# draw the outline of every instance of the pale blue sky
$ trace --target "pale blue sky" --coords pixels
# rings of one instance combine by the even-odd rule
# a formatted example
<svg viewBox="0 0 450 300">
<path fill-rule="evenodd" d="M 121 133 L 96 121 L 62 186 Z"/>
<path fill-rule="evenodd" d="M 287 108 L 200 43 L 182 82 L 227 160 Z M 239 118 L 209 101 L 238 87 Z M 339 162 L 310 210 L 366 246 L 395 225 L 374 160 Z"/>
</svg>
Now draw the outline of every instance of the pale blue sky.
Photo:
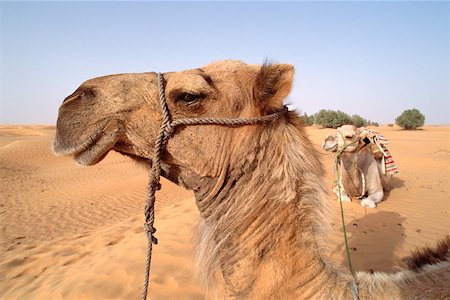
<svg viewBox="0 0 450 300">
<path fill-rule="evenodd" d="M 156 71 L 173 71 L 203 66 L 214 60 L 237 59 L 250 63 L 262 63 L 266 57 L 275 62 L 294 64 L 296 76 L 292 93 L 288 99 L 299 111 L 311 114 L 321 109 L 337 109 L 382 123 L 393 123 L 395 118 L 405 109 L 416 108 L 426 115 L 426 124 L 450 124 L 450 2 L 339 2 L 55 2 L 0 2 L 1 57 L 0 124 L 55 124 L 58 108 L 63 99 L 87 79 L 113 73 Z"/>
</svg>

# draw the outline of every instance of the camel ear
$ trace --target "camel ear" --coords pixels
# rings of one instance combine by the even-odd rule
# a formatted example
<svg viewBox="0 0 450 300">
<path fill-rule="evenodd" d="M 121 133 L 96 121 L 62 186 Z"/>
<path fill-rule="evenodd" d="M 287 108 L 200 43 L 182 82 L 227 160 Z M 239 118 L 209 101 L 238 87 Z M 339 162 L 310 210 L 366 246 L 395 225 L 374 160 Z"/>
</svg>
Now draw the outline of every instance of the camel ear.
<svg viewBox="0 0 450 300">
<path fill-rule="evenodd" d="M 337 139 L 334 135 L 330 134 L 328 134 L 325 138 L 324 143 L 323 141 L 322 147 L 324 150 L 334 152 L 337 148 Z"/>
<path fill-rule="evenodd" d="M 254 91 L 254 97 L 257 102 L 265 112 L 281 108 L 283 105 L 283 100 L 287 97 L 291 90 L 294 76 L 294 66 L 287 64 L 264 64 L 260 69 L 257 75 Z"/>
</svg>

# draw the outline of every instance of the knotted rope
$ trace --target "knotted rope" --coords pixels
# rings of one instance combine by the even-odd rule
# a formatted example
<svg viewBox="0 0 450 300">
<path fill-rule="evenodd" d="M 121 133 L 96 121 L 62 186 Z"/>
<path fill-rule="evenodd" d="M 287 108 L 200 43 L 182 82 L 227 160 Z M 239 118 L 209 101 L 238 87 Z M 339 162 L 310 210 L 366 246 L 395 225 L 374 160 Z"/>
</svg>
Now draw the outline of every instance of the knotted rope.
<svg viewBox="0 0 450 300">
<path fill-rule="evenodd" d="M 263 124 L 277 119 L 288 111 L 288 108 L 285 106 L 281 109 L 271 114 L 265 116 L 252 118 L 206 118 L 208 117 L 179 119 L 171 121 L 170 112 L 166 102 L 164 84 L 164 79 L 163 74 L 158 73 L 158 78 L 159 98 L 163 116 L 162 123 L 155 142 L 154 151 L 152 161 L 152 167 L 149 174 L 146 203 L 144 212 L 145 218 L 144 228 L 147 235 L 148 241 L 146 263 L 144 277 L 144 283 L 141 300 L 147 300 L 147 295 L 151 260 L 153 244 L 157 244 L 157 240 L 154 234 L 156 230 L 153 225 L 155 216 L 154 213 L 155 195 L 156 191 L 161 189 L 160 181 L 161 169 L 161 155 L 176 127 L 183 125 L 214 125 L 229 126 L 233 127 L 247 125 Z"/>
</svg>

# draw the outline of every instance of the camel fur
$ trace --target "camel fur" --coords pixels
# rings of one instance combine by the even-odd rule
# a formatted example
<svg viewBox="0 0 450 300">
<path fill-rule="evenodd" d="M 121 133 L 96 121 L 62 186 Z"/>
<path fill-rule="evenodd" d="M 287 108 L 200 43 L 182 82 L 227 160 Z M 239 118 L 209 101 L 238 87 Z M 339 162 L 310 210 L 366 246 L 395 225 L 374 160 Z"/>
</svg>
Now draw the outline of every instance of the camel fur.
<svg viewBox="0 0 450 300">
<path fill-rule="evenodd" d="M 354 125 L 343 125 L 337 129 L 336 133 L 327 135 L 322 146 L 325 150 L 333 152 L 342 151 L 340 155 L 339 175 L 340 181 L 339 183 L 341 196 L 339 193 L 339 185 L 333 189 L 341 201 L 349 202 L 353 198 L 362 198 L 361 205 L 375 208 L 377 204 L 383 200 L 384 194 L 383 190 L 387 187 L 392 175 L 383 174 L 382 167 L 382 161 L 379 159 L 375 159 L 374 155 L 370 147 L 366 147 L 360 136 L 360 133 Z"/>
<path fill-rule="evenodd" d="M 354 299 L 352 284 L 359 286 L 359 299 L 442 299 L 444 295 L 450 295 L 450 267 L 447 254 L 441 263 L 423 266 L 420 273 L 404 270 L 393 274 L 357 272 L 355 279 L 346 269 L 338 268 L 323 255 L 329 224 L 329 213 L 324 171 L 317 152 L 309 140 L 297 112 L 289 112 L 275 121 L 264 124 L 235 127 L 208 125 L 184 126 L 176 129 L 162 156 L 162 176 L 194 192 L 201 219 L 198 227 L 196 255 L 202 282 L 210 286 L 216 281 L 224 283 L 227 299 Z M 88 80 L 66 99 L 60 107 L 54 149 L 56 153 L 73 155 L 78 163 L 88 165 L 98 163 L 111 149 L 127 155 L 150 168 L 155 139 L 162 116 L 155 73 L 113 75 Z M 294 75 L 294 67 L 287 64 L 250 65 L 237 61 L 219 61 L 194 70 L 165 73 L 165 92 L 172 119 L 207 116 L 212 117 L 241 118 L 262 116 L 281 108 L 291 89 Z"/>
</svg>

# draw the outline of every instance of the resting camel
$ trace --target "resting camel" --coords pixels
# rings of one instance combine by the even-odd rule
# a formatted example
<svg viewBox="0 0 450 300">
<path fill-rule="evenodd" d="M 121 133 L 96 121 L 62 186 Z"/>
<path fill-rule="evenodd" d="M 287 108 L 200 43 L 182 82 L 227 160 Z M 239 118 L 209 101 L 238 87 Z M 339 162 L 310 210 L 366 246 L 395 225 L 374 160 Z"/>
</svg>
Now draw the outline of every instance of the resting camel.
<svg viewBox="0 0 450 300">
<path fill-rule="evenodd" d="M 291 111 L 266 124 L 229 127 L 216 125 L 194 125 L 177 127 L 163 152 L 161 163 L 164 177 L 194 192 L 201 219 L 198 227 L 196 256 L 202 282 L 211 285 L 217 280 L 223 280 L 227 297 L 233 299 L 355 299 L 357 290 L 360 299 L 440 299 L 450 295 L 450 267 L 448 257 L 450 238 L 440 244 L 439 251 L 431 249 L 418 254 L 408 262 L 415 270 L 406 268 L 394 274 L 357 272 L 354 276 L 348 271 L 333 264 L 322 254 L 328 229 L 328 201 L 323 168 L 318 154 L 309 140 L 298 114 Z M 54 149 L 56 153 L 74 155 L 76 161 L 84 166 L 100 162 L 111 149 L 129 156 L 150 167 L 156 137 L 162 118 L 156 74 L 152 73 L 114 75 L 87 80 L 60 106 Z M 227 118 L 243 118 L 263 116 L 279 110 L 291 89 L 294 73 L 293 66 L 286 64 L 249 65 L 238 61 L 222 61 L 212 63 L 201 68 L 164 74 L 164 90 L 172 119 L 208 116 Z M 425 255 L 436 252 L 441 255 L 430 260 Z"/>
<path fill-rule="evenodd" d="M 361 205 L 375 208 L 377 203 L 382 201 L 384 194 L 383 189 L 387 187 L 391 176 L 382 173 L 382 161 L 375 159 L 374 155 L 370 147 L 367 147 L 361 139 L 358 131 L 356 127 L 352 125 L 343 125 L 337 129 L 337 133 L 327 135 L 322 146 L 327 151 L 335 152 L 341 150 L 339 170 L 341 191 L 340 199 L 347 202 L 351 201 L 351 197 L 362 198 Z M 337 193 L 339 201 L 339 191 L 337 186 L 334 190 Z M 367 193 L 367 197 L 363 198 Z"/>
</svg>

